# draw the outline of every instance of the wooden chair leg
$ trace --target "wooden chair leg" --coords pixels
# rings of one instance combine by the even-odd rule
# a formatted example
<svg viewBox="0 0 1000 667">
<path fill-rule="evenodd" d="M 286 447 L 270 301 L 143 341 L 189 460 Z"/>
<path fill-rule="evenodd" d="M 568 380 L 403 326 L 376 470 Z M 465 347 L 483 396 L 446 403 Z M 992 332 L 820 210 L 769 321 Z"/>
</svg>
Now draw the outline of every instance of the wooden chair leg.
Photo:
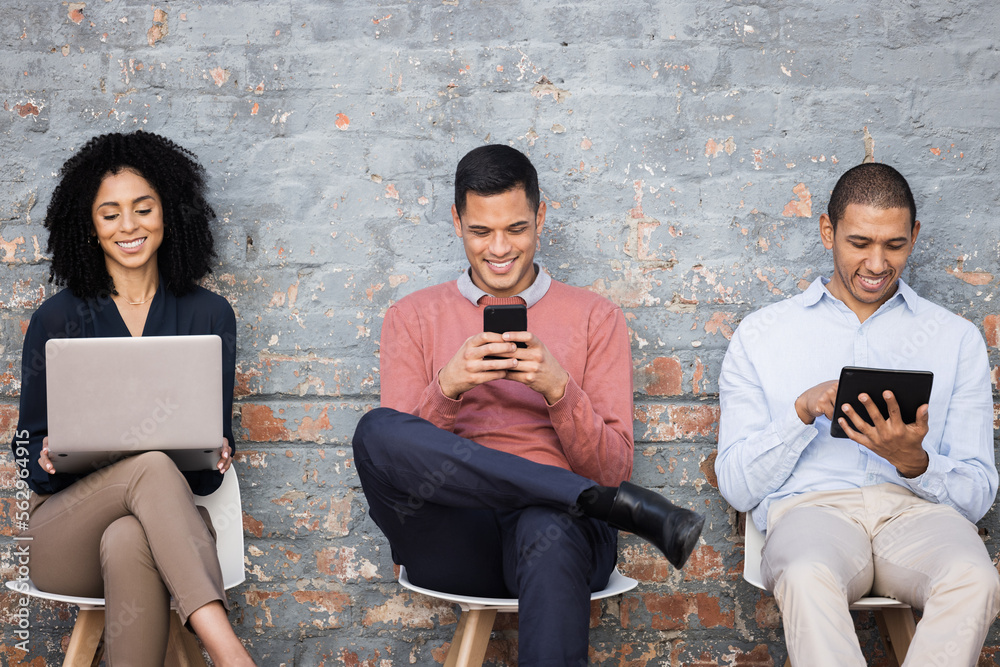
<svg viewBox="0 0 1000 667">
<path fill-rule="evenodd" d="M 197 640 L 192 633 L 182 626 L 179 617 L 175 611 L 170 612 L 170 625 L 166 660 L 165 667 L 207 667 Z"/>
<path fill-rule="evenodd" d="M 490 636 L 497 611 L 493 610 L 471 610 L 462 612 L 446 660 L 444 667 L 480 667 L 484 659 L 488 645 Z"/>
<path fill-rule="evenodd" d="M 94 667 L 99 663 L 103 653 L 101 640 L 103 635 L 105 615 L 103 609 L 80 609 L 77 616 L 63 663 L 64 667 Z"/>
<path fill-rule="evenodd" d="M 792 667 L 790 657 L 786 657 L 786 660 L 784 664 L 784 667 Z"/>
<path fill-rule="evenodd" d="M 898 664 L 902 666 L 915 632 L 915 622 L 912 609 L 906 608 L 884 608 L 875 611 L 876 621 L 887 647 L 895 657 Z"/>
</svg>

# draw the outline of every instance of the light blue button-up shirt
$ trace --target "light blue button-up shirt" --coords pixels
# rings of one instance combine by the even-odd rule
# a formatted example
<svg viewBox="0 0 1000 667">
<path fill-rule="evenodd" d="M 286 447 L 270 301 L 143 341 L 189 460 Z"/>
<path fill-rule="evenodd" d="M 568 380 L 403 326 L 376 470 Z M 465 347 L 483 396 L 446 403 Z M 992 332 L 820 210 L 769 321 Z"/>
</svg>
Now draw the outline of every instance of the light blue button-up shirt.
<svg viewBox="0 0 1000 667">
<path fill-rule="evenodd" d="M 973 522 L 980 520 L 994 501 L 999 477 L 994 463 L 992 394 L 986 346 L 977 328 L 968 321 L 920 297 L 900 279 L 896 293 L 864 322 L 826 289 L 826 278 L 819 278 L 802 294 L 766 307 L 746 317 L 732 336 L 719 379 L 721 408 L 719 450 L 715 466 L 722 496 L 738 511 L 751 511 L 756 526 L 765 531 L 768 506 L 794 494 L 894 483 L 925 499 L 950 505 Z M 903 478 L 889 462 L 853 440 L 830 437 L 830 420 L 821 416 L 811 425 L 802 424 L 793 406 L 798 395 L 821 382 L 838 379 L 843 365 L 892 369 L 929 370 L 934 374 L 929 410 L 929 431 L 922 443 L 930 458 L 927 470 L 916 478 Z"/>
</svg>

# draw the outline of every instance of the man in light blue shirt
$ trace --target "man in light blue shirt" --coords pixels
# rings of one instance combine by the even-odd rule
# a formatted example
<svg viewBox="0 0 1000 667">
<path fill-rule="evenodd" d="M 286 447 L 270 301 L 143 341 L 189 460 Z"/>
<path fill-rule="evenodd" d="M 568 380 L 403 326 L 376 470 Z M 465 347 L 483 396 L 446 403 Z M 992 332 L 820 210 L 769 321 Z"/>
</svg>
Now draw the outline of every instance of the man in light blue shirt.
<svg viewBox="0 0 1000 667">
<path fill-rule="evenodd" d="M 795 665 L 865 665 L 847 605 L 869 593 L 896 598 L 925 611 L 904 664 L 975 665 L 987 632 L 1000 607 L 1000 580 L 974 525 L 993 504 L 999 480 L 994 462 L 992 392 L 985 344 L 975 325 L 920 297 L 900 279 L 921 227 L 906 179 L 890 166 L 870 162 L 847 171 L 837 183 L 819 226 L 823 245 L 833 252 L 833 276 L 815 280 L 805 292 L 746 316 L 733 336 L 720 372 L 721 421 L 716 469 L 722 494 L 738 511 L 747 511 L 767 538 L 762 554 L 762 575 L 782 611 L 789 657 Z M 884 419 L 867 395 L 860 396 L 875 424 L 869 425 L 848 407 L 841 424 L 850 439 L 830 436 L 838 378 L 843 365 L 933 371 L 931 401 L 918 409 L 915 423 L 904 424 L 891 392 L 884 395 L 890 414 Z"/>
</svg>

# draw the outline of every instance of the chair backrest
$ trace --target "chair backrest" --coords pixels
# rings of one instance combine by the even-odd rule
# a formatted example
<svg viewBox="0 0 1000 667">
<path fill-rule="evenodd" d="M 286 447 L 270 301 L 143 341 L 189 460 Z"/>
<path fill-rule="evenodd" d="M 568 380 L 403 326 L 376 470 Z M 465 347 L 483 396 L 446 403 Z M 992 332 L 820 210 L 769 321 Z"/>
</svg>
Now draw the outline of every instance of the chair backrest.
<svg viewBox="0 0 1000 667">
<path fill-rule="evenodd" d="M 211 516 L 217 539 L 217 551 L 222 571 L 224 585 L 227 590 L 245 581 L 244 551 L 244 540 L 240 489 L 234 463 L 226 473 L 219 489 L 207 496 L 195 496 L 196 504 L 205 507 Z"/>
<path fill-rule="evenodd" d="M 761 554 L 764 544 L 764 536 L 756 526 L 751 515 L 748 512 L 745 516 L 745 548 L 743 577 L 749 583 L 761 589 L 765 588 L 762 579 L 760 570 L 761 564 Z"/>
</svg>

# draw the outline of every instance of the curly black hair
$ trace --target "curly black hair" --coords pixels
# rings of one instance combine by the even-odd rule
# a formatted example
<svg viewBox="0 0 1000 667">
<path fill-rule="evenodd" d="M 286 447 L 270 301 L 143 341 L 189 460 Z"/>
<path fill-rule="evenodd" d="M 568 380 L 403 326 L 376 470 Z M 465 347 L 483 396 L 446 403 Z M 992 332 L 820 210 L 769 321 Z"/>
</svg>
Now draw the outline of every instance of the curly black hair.
<svg viewBox="0 0 1000 667">
<path fill-rule="evenodd" d="M 47 250 L 52 256 L 49 281 L 69 288 L 80 298 L 94 298 L 115 292 L 113 282 L 107 271 L 102 249 L 91 241 L 94 230 L 92 206 L 104 177 L 127 170 L 134 171 L 148 181 L 160 197 L 163 212 L 164 238 L 157 252 L 157 266 L 167 289 L 177 296 L 189 292 L 210 270 L 210 263 L 215 254 L 209 223 L 217 216 L 205 197 L 205 172 L 194 154 L 161 136 L 140 130 L 129 134 L 111 133 L 93 138 L 62 166 L 60 177 L 47 209 L 44 225 L 49 231 Z"/>
</svg>

